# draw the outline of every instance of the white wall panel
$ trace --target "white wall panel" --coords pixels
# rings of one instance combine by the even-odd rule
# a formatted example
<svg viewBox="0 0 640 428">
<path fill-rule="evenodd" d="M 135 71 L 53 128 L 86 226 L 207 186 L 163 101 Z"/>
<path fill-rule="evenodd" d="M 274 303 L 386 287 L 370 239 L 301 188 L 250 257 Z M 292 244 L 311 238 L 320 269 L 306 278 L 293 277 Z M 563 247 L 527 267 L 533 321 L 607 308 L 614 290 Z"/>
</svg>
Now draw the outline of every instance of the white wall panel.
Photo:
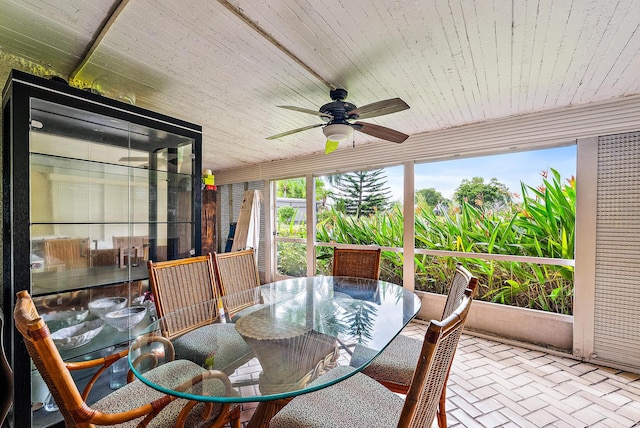
<svg viewBox="0 0 640 428">
<path fill-rule="evenodd" d="M 640 260 L 640 132 L 622 134 L 599 137 L 598 146 L 597 214 L 596 241 L 595 286 L 594 359 L 611 362 L 628 367 L 640 368 L 640 324 L 637 320 L 640 316 Z"/>
</svg>

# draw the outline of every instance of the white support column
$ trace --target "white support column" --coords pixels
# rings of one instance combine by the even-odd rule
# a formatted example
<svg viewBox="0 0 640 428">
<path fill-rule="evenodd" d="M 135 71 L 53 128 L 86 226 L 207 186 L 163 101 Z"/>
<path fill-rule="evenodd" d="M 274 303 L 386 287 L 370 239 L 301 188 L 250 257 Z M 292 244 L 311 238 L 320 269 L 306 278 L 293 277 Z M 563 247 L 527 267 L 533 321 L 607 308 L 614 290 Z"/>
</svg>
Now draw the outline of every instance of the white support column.
<svg viewBox="0 0 640 428">
<path fill-rule="evenodd" d="M 403 287 L 413 292 L 415 288 L 415 268 L 414 264 L 415 236 L 415 202 L 414 198 L 415 192 L 414 169 L 414 160 L 404 162 L 404 178 L 403 183 L 404 192 L 403 203 L 404 225 L 403 248 L 404 257 L 403 274 Z"/>
<path fill-rule="evenodd" d="M 307 240 L 306 248 L 307 272 L 307 276 L 315 276 L 315 264 L 316 260 L 315 253 L 315 233 L 316 221 L 315 198 L 315 177 L 311 174 L 306 174 L 306 216 L 307 220 L 306 224 Z"/>
<path fill-rule="evenodd" d="M 576 173 L 577 177 L 576 200 L 575 241 L 574 300 L 573 314 L 574 318 L 573 335 L 573 355 L 589 359 L 594 351 L 595 301 L 596 225 L 598 162 L 598 137 L 591 137 L 577 140 L 577 166 Z"/>
<path fill-rule="evenodd" d="M 276 251 L 275 247 L 274 224 L 275 224 L 274 219 L 277 218 L 275 204 L 275 197 L 276 193 L 274 189 L 275 182 L 269 180 L 265 180 L 264 187 L 265 222 L 265 247 L 264 251 L 265 269 L 265 280 L 268 282 L 272 282 L 276 271 L 275 266 L 275 259 Z"/>
</svg>

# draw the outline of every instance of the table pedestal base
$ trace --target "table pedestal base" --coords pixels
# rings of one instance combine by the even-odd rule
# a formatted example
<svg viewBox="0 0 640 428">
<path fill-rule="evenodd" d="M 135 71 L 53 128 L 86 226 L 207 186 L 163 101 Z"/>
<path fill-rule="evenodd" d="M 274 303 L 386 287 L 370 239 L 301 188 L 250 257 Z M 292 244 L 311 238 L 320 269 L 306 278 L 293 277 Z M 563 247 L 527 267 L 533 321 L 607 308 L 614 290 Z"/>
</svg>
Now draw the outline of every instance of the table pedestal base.
<svg viewBox="0 0 640 428">
<path fill-rule="evenodd" d="M 292 399 L 290 397 L 285 399 L 276 400 L 265 402 L 259 402 L 255 411 L 246 428 L 268 428 L 270 419 Z"/>
</svg>

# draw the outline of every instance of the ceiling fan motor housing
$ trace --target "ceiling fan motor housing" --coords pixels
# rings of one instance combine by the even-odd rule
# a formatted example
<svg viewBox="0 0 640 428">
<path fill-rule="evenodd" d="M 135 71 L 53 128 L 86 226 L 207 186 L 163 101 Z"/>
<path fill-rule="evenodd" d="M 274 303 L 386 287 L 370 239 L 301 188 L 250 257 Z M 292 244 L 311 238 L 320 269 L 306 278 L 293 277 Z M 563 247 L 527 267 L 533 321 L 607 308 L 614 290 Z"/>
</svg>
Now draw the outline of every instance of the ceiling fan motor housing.
<svg viewBox="0 0 640 428">
<path fill-rule="evenodd" d="M 332 123 L 347 123 L 347 119 L 357 119 L 357 115 L 347 115 L 347 113 L 355 109 L 357 107 L 353 104 L 348 102 L 337 100 L 330 103 L 324 105 L 318 110 L 322 113 L 327 113 L 334 117 L 329 121 Z"/>
<path fill-rule="evenodd" d="M 341 101 L 347 98 L 348 93 L 346 89 L 341 88 L 338 88 L 330 90 L 330 98 L 335 101 Z"/>
</svg>

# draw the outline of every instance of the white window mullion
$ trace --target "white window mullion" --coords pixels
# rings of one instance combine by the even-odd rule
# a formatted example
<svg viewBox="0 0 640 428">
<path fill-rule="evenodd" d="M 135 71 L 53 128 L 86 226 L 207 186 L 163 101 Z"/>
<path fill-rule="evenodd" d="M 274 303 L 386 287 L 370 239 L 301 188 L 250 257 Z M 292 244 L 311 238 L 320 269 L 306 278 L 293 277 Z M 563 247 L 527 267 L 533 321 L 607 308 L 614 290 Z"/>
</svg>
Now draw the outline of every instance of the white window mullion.
<svg viewBox="0 0 640 428">
<path fill-rule="evenodd" d="M 315 177 L 311 174 L 307 174 L 305 178 L 306 184 L 306 235 L 307 233 L 306 243 L 307 276 L 314 276 L 316 268 L 315 243 L 316 214 L 315 193 Z"/>
<path fill-rule="evenodd" d="M 415 247 L 415 200 L 414 202 L 415 192 L 414 167 L 415 165 L 413 161 L 406 161 L 404 164 L 404 181 L 403 179 L 404 193 L 403 197 L 404 223 L 403 250 L 404 254 L 403 275 L 403 287 L 411 291 L 415 290 L 415 263 L 414 259 Z"/>
</svg>

